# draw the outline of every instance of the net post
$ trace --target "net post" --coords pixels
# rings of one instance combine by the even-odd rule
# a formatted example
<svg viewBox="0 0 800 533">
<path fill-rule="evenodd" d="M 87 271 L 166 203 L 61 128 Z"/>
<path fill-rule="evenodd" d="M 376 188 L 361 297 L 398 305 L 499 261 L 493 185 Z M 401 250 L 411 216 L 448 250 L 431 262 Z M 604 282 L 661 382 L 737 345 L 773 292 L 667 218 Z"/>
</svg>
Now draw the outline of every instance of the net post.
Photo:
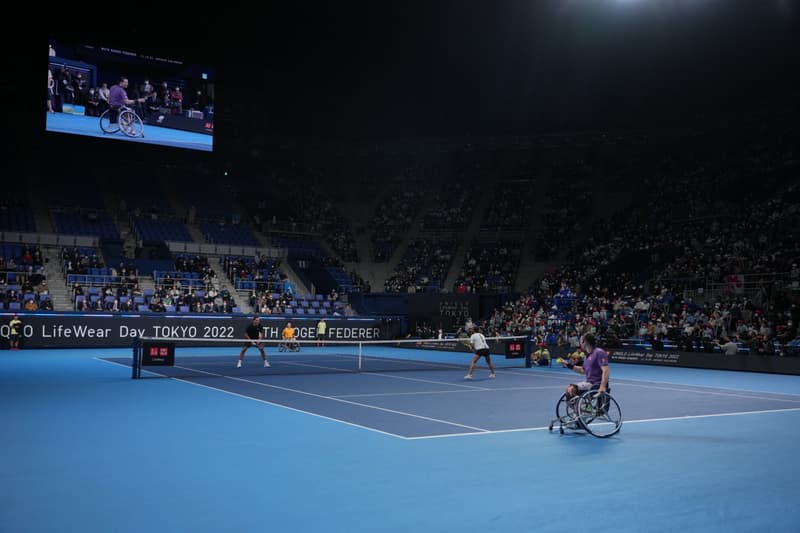
<svg viewBox="0 0 800 533">
<path fill-rule="evenodd" d="M 362 350 L 363 342 L 359 341 L 358 346 L 358 371 L 360 372 L 362 369 Z"/>
<path fill-rule="evenodd" d="M 141 360 L 140 356 L 141 350 L 141 341 L 138 336 L 133 338 L 133 349 L 132 372 L 132 379 L 137 379 L 141 377 L 141 368 L 140 364 Z"/>
<path fill-rule="evenodd" d="M 527 336 L 525 340 L 525 368 L 532 368 L 532 355 L 533 351 L 531 347 L 533 343 L 533 339 L 534 337 L 532 333 L 531 335 Z"/>
</svg>

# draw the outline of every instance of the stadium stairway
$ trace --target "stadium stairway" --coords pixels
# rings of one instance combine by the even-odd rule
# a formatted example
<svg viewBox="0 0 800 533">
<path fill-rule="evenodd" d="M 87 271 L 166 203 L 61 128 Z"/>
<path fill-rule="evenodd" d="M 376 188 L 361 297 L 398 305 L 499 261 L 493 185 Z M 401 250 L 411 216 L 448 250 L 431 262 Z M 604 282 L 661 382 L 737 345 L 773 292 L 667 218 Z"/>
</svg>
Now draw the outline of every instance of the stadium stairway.
<svg viewBox="0 0 800 533">
<path fill-rule="evenodd" d="M 41 250 L 43 259 L 45 260 L 45 276 L 53 304 L 54 311 L 70 311 L 74 309 L 71 299 L 71 291 L 66 282 L 60 262 L 59 255 L 60 251 L 58 247 L 43 247 Z"/>
<path fill-rule="evenodd" d="M 465 233 L 460 236 L 460 240 L 454 254 L 452 263 L 444 281 L 443 286 L 446 290 L 451 291 L 464 265 L 466 254 L 479 231 L 486 210 L 489 202 L 490 195 L 482 195 L 470 218 L 470 223 Z"/>
<path fill-rule="evenodd" d="M 55 233 L 53 223 L 51 216 L 51 211 L 47 203 L 47 195 L 42 193 L 41 189 L 34 192 L 29 190 L 29 204 L 33 214 L 36 232 L 40 234 Z"/>
<path fill-rule="evenodd" d="M 208 242 L 205 236 L 199 228 L 198 224 L 192 224 L 186 223 L 185 225 L 188 230 L 189 234 L 192 238 L 195 243 L 203 244 Z"/>
<path fill-rule="evenodd" d="M 412 221 L 409 229 L 405 234 L 390 258 L 386 263 L 378 263 L 374 265 L 373 272 L 375 283 L 370 280 L 373 287 L 383 288 L 385 282 L 394 271 L 400 262 L 410 244 L 420 237 L 422 231 L 422 227 L 425 215 L 432 206 L 434 197 L 433 195 L 426 195 L 420 208 Z"/>
<path fill-rule="evenodd" d="M 534 194 L 530 212 L 531 213 L 523 239 L 519 269 L 516 277 L 515 290 L 522 293 L 536 280 L 540 278 L 550 264 L 550 262 L 541 262 L 536 260 L 536 245 L 537 239 L 542 230 L 543 223 L 540 215 L 543 211 L 545 202 L 546 195 L 540 194 Z M 546 190 L 546 185 L 539 185 L 544 190 Z"/>
</svg>

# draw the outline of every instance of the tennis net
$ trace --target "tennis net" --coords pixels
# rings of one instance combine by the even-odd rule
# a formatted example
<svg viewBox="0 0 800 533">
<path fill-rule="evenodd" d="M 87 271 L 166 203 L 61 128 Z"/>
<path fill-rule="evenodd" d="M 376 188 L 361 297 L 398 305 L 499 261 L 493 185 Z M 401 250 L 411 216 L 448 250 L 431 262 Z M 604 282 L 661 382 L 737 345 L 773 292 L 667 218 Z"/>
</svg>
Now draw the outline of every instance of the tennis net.
<svg viewBox="0 0 800 533">
<path fill-rule="evenodd" d="M 425 339 L 337 341 L 298 340 L 290 345 L 274 340 L 261 341 L 269 366 L 265 366 L 258 348 L 251 339 L 199 339 L 145 337 L 135 341 L 132 360 L 128 357 L 134 379 L 149 377 L 177 377 L 190 378 L 264 375 L 423 371 L 464 371 L 470 364 L 472 352 L 468 339 Z M 492 362 L 497 369 L 530 366 L 530 351 L 527 337 L 488 337 Z M 237 366 L 243 347 L 247 347 L 241 366 Z M 482 358 L 476 365 L 477 369 L 486 368 L 486 363 Z"/>
</svg>

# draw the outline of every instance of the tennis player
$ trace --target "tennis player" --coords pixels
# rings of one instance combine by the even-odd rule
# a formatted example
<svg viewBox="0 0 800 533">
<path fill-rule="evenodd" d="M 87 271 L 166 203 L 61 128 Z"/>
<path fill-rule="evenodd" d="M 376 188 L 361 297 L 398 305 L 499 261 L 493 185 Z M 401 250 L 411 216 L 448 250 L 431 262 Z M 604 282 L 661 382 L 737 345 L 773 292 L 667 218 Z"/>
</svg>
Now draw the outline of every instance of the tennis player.
<svg viewBox="0 0 800 533">
<path fill-rule="evenodd" d="M 484 335 L 480 331 L 480 327 L 473 327 L 470 342 L 474 354 L 467 375 L 463 378 L 470 381 L 473 377 L 473 373 L 475 365 L 480 358 L 484 357 L 490 370 L 489 378 L 495 378 L 495 369 L 491 361 L 489 347 Z"/>
<path fill-rule="evenodd" d="M 282 331 L 282 338 L 284 343 L 285 349 L 292 351 L 299 351 L 299 346 L 296 340 L 296 329 L 293 327 L 291 322 L 287 322 L 286 327 Z"/>
<path fill-rule="evenodd" d="M 11 320 L 9 324 L 9 328 L 10 350 L 19 350 L 19 340 L 21 335 L 22 329 L 22 322 L 16 313 L 14 313 Z"/>
<path fill-rule="evenodd" d="M 569 363 L 565 362 L 564 365 L 574 371 L 585 376 L 585 381 L 567 385 L 566 389 L 567 397 L 571 397 L 589 390 L 597 390 L 601 393 L 611 392 L 608 384 L 610 375 L 609 360 L 609 353 L 596 346 L 596 341 L 594 335 L 590 334 L 585 334 L 580 341 L 580 345 L 583 351 L 586 355 L 584 361 L 580 364 Z"/>
<path fill-rule="evenodd" d="M 264 329 L 260 322 L 261 320 L 259 316 L 256 316 L 248 326 L 245 331 L 245 336 L 249 339 L 253 339 L 249 342 L 245 343 L 239 355 L 239 358 L 237 362 L 237 368 L 241 368 L 247 350 L 252 346 L 256 346 L 260 352 L 263 360 L 263 366 L 268 367 L 270 366 L 264 349 L 263 342 L 259 342 L 264 338 Z"/>
</svg>

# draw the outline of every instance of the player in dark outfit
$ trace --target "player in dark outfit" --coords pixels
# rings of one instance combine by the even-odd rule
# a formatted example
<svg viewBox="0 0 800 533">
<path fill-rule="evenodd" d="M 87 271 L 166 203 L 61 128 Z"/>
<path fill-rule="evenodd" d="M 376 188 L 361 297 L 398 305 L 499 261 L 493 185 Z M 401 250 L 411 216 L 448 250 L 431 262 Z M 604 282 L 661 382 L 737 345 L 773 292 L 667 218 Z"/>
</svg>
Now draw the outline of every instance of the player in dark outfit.
<svg viewBox="0 0 800 533">
<path fill-rule="evenodd" d="M 252 346 L 256 346 L 260 352 L 264 363 L 264 367 L 270 367 L 264 348 L 263 342 L 259 342 L 264 336 L 264 329 L 260 322 L 260 317 L 256 316 L 246 329 L 245 336 L 252 341 L 245 344 L 240 352 L 238 361 L 237 362 L 237 368 L 241 368 L 246 351 Z"/>
</svg>

